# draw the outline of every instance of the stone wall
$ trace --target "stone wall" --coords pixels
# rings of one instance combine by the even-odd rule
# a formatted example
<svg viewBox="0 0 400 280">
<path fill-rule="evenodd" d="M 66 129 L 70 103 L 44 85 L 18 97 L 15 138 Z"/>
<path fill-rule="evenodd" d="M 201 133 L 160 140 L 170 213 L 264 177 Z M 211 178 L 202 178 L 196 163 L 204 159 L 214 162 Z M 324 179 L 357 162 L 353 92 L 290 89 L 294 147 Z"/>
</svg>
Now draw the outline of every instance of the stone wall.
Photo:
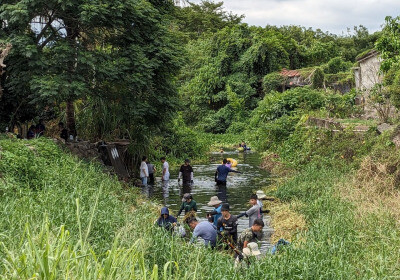
<svg viewBox="0 0 400 280">
<path fill-rule="evenodd" d="M 329 129 L 334 130 L 343 130 L 343 128 L 341 124 L 331 119 L 324 119 L 312 117 L 309 117 L 307 121 L 307 125 L 311 126 L 315 126 L 321 128 Z"/>
<path fill-rule="evenodd" d="M 87 159 L 92 160 L 97 160 L 103 163 L 101 154 L 99 151 L 100 142 L 93 143 L 88 141 L 81 141 L 79 142 L 66 142 L 65 145 L 71 153 L 78 156 L 78 157 Z"/>
</svg>

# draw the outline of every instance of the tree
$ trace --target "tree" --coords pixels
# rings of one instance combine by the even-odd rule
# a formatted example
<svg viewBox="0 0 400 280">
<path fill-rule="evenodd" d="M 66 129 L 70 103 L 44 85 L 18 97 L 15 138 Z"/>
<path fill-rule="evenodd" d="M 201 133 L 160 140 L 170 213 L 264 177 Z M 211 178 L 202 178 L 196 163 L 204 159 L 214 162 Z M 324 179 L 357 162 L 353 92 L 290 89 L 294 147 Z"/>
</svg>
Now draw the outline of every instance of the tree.
<svg viewBox="0 0 400 280">
<path fill-rule="evenodd" d="M 191 39 L 196 39 L 205 33 L 214 33 L 224 28 L 229 26 L 231 27 L 240 23 L 244 17 L 243 15 L 239 16 L 232 13 L 224 11 L 223 2 L 215 2 L 207 0 L 203 0 L 199 5 L 188 1 L 189 6 L 181 8 L 177 8 L 176 13 L 177 24 L 179 29 Z"/>
<path fill-rule="evenodd" d="M 10 59 L 12 66 L 8 74 L 12 78 L 4 82 L 9 95 L 20 94 L 33 106 L 42 108 L 58 106 L 65 103 L 68 127 L 73 134 L 76 130 L 74 109 L 78 108 L 88 118 L 80 117 L 84 131 L 92 138 L 103 138 L 109 135 L 120 137 L 126 134 L 132 138 L 136 137 L 138 132 L 142 134 L 152 127 L 156 129 L 169 120 L 176 107 L 176 92 L 174 84 L 174 78 L 180 66 L 180 47 L 175 35 L 169 28 L 174 7 L 170 1 L 122 0 L 111 1 L 91 0 L 67 0 L 62 2 L 55 0 L 41 0 L 27 1 L 5 0 L 0 9 L 0 20 L 6 23 L 5 33 L 16 48 Z"/>
<path fill-rule="evenodd" d="M 389 16 L 385 18 L 385 25 L 383 29 L 381 37 L 377 40 L 376 46 L 377 50 L 378 50 L 383 61 L 381 65 L 381 70 L 385 72 L 389 71 L 392 66 L 399 64 L 400 60 L 400 43 L 399 39 L 400 33 L 400 17 L 393 18 Z"/>
</svg>

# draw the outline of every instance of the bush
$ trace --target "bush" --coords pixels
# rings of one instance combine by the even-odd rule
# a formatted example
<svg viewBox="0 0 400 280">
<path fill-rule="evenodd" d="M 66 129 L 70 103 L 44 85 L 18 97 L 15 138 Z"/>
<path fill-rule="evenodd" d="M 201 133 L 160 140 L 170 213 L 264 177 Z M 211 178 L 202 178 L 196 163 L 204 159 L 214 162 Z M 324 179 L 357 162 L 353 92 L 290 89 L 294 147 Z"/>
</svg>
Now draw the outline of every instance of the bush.
<svg viewBox="0 0 400 280">
<path fill-rule="evenodd" d="M 323 68 L 324 73 L 329 74 L 336 74 L 340 72 L 344 72 L 348 71 L 352 67 L 352 63 L 350 62 L 346 62 L 340 57 L 334 57 L 336 58 L 332 58 Z"/>
<path fill-rule="evenodd" d="M 270 94 L 265 96 L 263 100 L 259 102 L 259 105 L 253 112 L 251 123 L 253 127 L 258 125 L 281 117 L 287 114 L 291 114 L 298 110 L 307 111 L 319 109 L 325 105 L 326 98 L 324 92 L 311 89 L 307 87 L 301 87 L 290 90 L 288 90 L 282 93 L 277 92 L 273 92 Z"/>
<path fill-rule="evenodd" d="M 205 154 L 208 150 L 209 144 L 201 135 L 185 125 L 182 117 L 177 117 L 179 118 L 175 119 L 172 126 L 168 128 L 164 136 L 160 141 L 161 141 L 162 150 L 160 155 L 166 155 L 174 157 L 178 159 L 193 158 L 200 157 Z"/>
<path fill-rule="evenodd" d="M 296 115 L 293 116 L 285 115 L 280 118 L 274 120 L 261 125 L 257 130 L 255 134 L 252 134 L 253 136 L 252 142 L 255 143 L 258 150 L 268 150 L 274 145 L 278 144 L 287 139 L 295 129 L 296 125 L 300 118 Z"/>
<path fill-rule="evenodd" d="M 314 89 L 323 88 L 324 86 L 324 82 L 325 78 L 324 73 L 320 67 L 317 67 L 314 72 L 313 76 L 312 77 L 312 86 Z"/>
<path fill-rule="evenodd" d="M 208 116 L 203 119 L 200 125 L 206 133 L 214 133 L 218 134 L 225 133 L 225 132 L 231 124 L 235 115 L 231 108 L 232 107 L 227 106 L 222 108 L 215 113 L 215 112 L 210 113 Z"/>
<path fill-rule="evenodd" d="M 267 94 L 273 91 L 277 91 L 281 90 L 283 85 L 285 82 L 285 77 L 284 77 L 277 72 L 272 73 L 268 74 L 263 78 L 263 85 L 262 83 L 264 94 Z"/>
</svg>

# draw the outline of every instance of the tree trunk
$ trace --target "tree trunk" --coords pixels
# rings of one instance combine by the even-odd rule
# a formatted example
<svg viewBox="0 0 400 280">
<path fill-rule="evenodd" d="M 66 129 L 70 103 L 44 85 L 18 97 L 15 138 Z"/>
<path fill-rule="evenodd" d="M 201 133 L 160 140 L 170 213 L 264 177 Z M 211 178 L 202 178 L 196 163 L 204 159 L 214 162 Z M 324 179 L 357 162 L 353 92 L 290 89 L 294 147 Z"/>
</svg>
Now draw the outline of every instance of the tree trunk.
<svg viewBox="0 0 400 280">
<path fill-rule="evenodd" d="M 77 27 L 75 23 L 67 19 L 63 19 L 64 21 L 66 32 L 66 39 L 71 49 L 73 54 L 68 62 L 67 69 L 69 73 L 69 78 L 68 76 L 69 83 L 73 81 L 76 69 L 77 52 L 76 47 L 76 40 L 78 36 L 79 32 Z M 70 98 L 66 102 L 66 111 L 67 127 L 70 135 L 77 136 L 75 117 L 74 103 L 74 99 Z M 69 93 L 74 97 L 74 93 Z"/>
<path fill-rule="evenodd" d="M 76 136 L 76 126 L 75 119 L 74 102 L 70 100 L 68 101 L 67 102 L 66 109 L 66 113 L 67 127 L 70 135 Z"/>
</svg>

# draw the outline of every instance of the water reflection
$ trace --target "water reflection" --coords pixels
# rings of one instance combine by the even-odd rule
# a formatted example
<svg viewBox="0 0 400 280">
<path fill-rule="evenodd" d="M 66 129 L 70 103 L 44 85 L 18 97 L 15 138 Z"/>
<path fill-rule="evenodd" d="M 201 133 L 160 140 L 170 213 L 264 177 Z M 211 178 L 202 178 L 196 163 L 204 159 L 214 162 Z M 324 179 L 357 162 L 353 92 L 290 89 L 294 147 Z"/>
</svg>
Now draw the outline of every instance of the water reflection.
<svg viewBox="0 0 400 280">
<path fill-rule="evenodd" d="M 250 208 L 248 204 L 249 198 L 252 193 L 261 188 L 270 184 L 269 173 L 259 168 L 260 162 L 260 156 L 256 153 L 248 153 L 226 152 L 224 154 L 216 153 L 211 155 L 210 160 L 210 164 L 192 166 L 194 171 L 194 184 L 191 186 L 183 186 L 178 183 L 177 179 L 179 170 L 171 170 L 171 180 L 163 183 L 161 177 L 157 177 L 154 186 L 148 186 L 142 191 L 145 195 L 169 207 L 172 213 L 176 214 L 180 207 L 184 193 L 192 193 L 194 199 L 197 203 L 198 211 L 198 216 L 202 219 L 206 217 L 206 212 L 210 211 L 214 208 L 207 205 L 211 197 L 217 195 L 220 200 L 229 203 L 232 214 L 236 215 Z M 222 161 L 224 157 L 237 158 L 239 165 L 235 168 L 243 173 L 229 173 L 226 186 L 216 186 L 214 179 L 214 174 L 217 167 Z M 269 240 L 273 230 L 266 226 L 264 229 L 264 241 L 261 248 L 264 252 L 269 246 Z M 239 220 L 238 231 L 239 233 L 248 227 L 248 218 L 243 217 Z M 268 220 L 270 216 L 264 216 Z"/>
<path fill-rule="evenodd" d="M 220 200 L 224 202 L 229 203 L 228 198 L 227 190 L 227 186 L 225 185 L 217 185 L 216 188 L 216 194 L 219 199 Z"/>
</svg>

